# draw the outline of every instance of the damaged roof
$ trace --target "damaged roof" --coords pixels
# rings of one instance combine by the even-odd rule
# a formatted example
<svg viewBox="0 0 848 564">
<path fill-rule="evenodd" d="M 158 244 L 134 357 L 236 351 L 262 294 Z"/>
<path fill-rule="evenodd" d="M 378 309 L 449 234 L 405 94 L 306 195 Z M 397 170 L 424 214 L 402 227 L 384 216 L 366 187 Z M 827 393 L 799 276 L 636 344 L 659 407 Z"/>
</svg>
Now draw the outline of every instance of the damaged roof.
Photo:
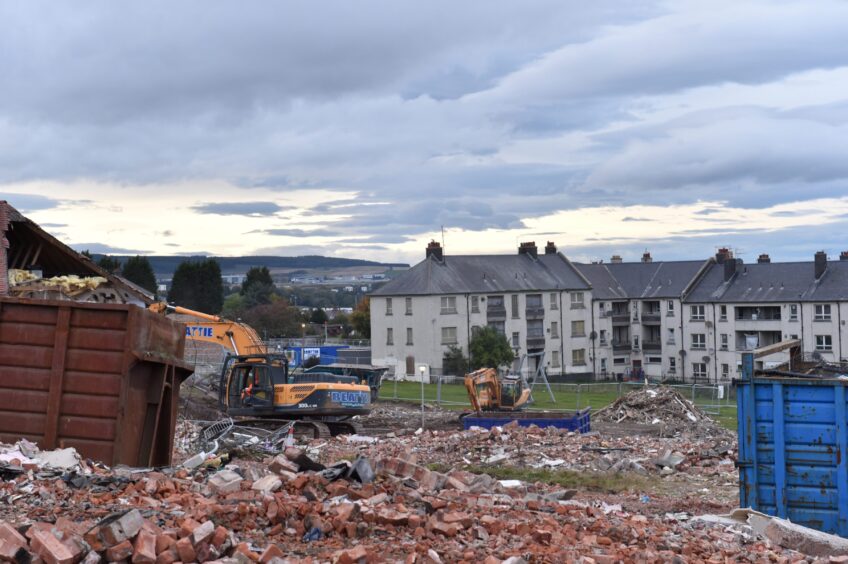
<svg viewBox="0 0 848 564">
<path fill-rule="evenodd" d="M 66 245 L 44 230 L 35 222 L 27 218 L 6 201 L 0 200 L 0 217 L 6 221 L 0 221 L 0 235 L 4 240 L 0 247 L 0 260 L 4 266 L 2 292 L 7 293 L 6 277 L 9 269 L 30 269 L 36 266 L 40 268 L 44 278 L 69 275 L 84 277 L 100 276 L 106 279 L 130 301 L 149 304 L 155 300 L 153 295 L 119 276 L 110 273 L 100 267 L 89 258 Z"/>
<path fill-rule="evenodd" d="M 447 256 L 441 261 L 432 255 L 372 293 L 375 296 L 399 296 L 537 291 L 566 290 L 588 290 L 590 285 L 561 252 L 533 257 L 528 254 L 500 255 L 465 255 Z"/>
<path fill-rule="evenodd" d="M 761 263 L 747 264 L 737 261 L 736 272 L 728 282 L 724 281 L 724 264 L 712 264 L 686 298 L 687 302 L 761 303 L 765 302 L 838 301 L 848 300 L 848 261 L 828 261 L 826 270 L 818 281 L 815 277 L 814 261 L 777 263 Z"/>
<path fill-rule="evenodd" d="M 689 261 L 669 261 L 585 264 L 575 263 L 574 265 L 592 284 L 593 299 L 634 299 L 669 298 L 680 297 L 702 269 L 709 264 L 710 260 L 693 260 Z"/>
</svg>

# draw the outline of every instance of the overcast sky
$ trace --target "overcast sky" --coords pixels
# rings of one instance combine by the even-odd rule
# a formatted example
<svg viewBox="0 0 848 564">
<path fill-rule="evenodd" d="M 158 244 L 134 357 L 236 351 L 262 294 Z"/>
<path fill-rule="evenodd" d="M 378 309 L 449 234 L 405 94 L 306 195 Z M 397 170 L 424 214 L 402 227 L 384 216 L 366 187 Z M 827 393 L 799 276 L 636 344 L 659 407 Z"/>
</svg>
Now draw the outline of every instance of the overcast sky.
<svg viewBox="0 0 848 564">
<path fill-rule="evenodd" d="M 647 248 L 658 259 L 704 258 L 727 244 L 749 261 L 766 251 L 776 260 L 809 260 L 821 248 L 834 255 L 848 246 L 848 2 L 623 2 L 543 0 L 469 2 L 380 0 L 304 2 L 65 2 L 0 0 L 0 195 L 68 244 L 95 251 L 170 254 L 309 254 L 418 262 L 427 241 L 445 234 L 447 253 L 512 253 L 521 240 L 552 241 L 575 260 L 601 259 L 617 253 L 634 260 Z"/>
</svg>

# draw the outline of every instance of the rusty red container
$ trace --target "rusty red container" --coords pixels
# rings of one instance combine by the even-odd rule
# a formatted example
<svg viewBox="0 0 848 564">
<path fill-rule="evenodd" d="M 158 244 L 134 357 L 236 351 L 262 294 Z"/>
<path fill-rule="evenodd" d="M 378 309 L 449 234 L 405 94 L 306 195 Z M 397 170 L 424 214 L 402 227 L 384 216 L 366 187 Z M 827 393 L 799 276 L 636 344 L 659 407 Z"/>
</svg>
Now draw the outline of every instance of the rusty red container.
<svg viewBox="0 0 848 564">
<path fill-rule="evenodd" d="M 82 456 L 112 465 L 161 466 L 170 465 L 180 385 L 193 371 L 182 359 L 185 344 L 183 325 L 134 305 L 99 304 L 0 298 L 0 440 L 12 443 L 24 437 L 35 442 L 43 449 L 74 447 Z"/>
</svg>

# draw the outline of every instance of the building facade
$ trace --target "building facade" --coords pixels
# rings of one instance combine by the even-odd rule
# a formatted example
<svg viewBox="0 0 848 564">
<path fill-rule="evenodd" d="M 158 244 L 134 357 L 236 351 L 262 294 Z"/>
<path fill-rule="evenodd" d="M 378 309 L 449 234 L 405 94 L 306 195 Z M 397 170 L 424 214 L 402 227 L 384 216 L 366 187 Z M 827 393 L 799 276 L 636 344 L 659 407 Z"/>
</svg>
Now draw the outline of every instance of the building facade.
<svg viewBox="0 0 848 564">
<path fill-rule="evenodd" d="M 573 264 L 550 242 L 540 254 L 534 243 L 523 243 L 514 255 L 445 256 L 438 243 L 430 243 L 423 261 L 371 295 L 372 362 L 392 367 L 396 374 L 418 379 L 422 366 L 426 375 L 444 374 L 442 359 L 451 346 L 460 348 L 467 357 L 469 340 L 477 328 L 490 325 L 507 337 L 518 357 L 531 353 L 525 369 L 533 370 L 540 357 L 552 380 L 649 378 L 689 382 L 726 383 L 740 374 L 742 352 L 791 338 L 801 338 L 806 355 L 837 363 L 848 356 L 848 253 L 842 253 L 839 261 L 829 261 L 824 253 L 817 253 L 813 262 L 773 263 L 763 254 L 755 264 L 746 265 L 725 248 L 708 260 L 654 261 L 647 252 L 639 262 L 624 262 L 616 256 L 609 263 Z M 778 355 L 761 360 L 766 365 L 784 360 Z"/>
</svg>

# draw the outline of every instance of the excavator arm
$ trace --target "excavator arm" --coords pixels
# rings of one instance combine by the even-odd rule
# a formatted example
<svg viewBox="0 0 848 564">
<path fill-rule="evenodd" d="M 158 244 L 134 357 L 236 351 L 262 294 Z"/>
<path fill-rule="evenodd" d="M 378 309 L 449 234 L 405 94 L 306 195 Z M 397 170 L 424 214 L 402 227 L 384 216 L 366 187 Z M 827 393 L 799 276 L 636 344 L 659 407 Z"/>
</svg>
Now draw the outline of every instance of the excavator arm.
<svg viewBox="0 0 848 564">
<path fill-rule="evenodd" d="M 254 329 L 246 324 L 178 306 L 173 306 L 163 302 L 158 302 L 150 305 L 148 309 L 154 312 L 162 314 L 172 313 L 186 315 L 196 318 L 198 321 L 185 321 L 186 331 L 186 338 L 196 341 L 215 343 L 223 347 L 235 355 L 255 354 L 263 354 L 267 353 L 265 346 Z"/>
</svg>

